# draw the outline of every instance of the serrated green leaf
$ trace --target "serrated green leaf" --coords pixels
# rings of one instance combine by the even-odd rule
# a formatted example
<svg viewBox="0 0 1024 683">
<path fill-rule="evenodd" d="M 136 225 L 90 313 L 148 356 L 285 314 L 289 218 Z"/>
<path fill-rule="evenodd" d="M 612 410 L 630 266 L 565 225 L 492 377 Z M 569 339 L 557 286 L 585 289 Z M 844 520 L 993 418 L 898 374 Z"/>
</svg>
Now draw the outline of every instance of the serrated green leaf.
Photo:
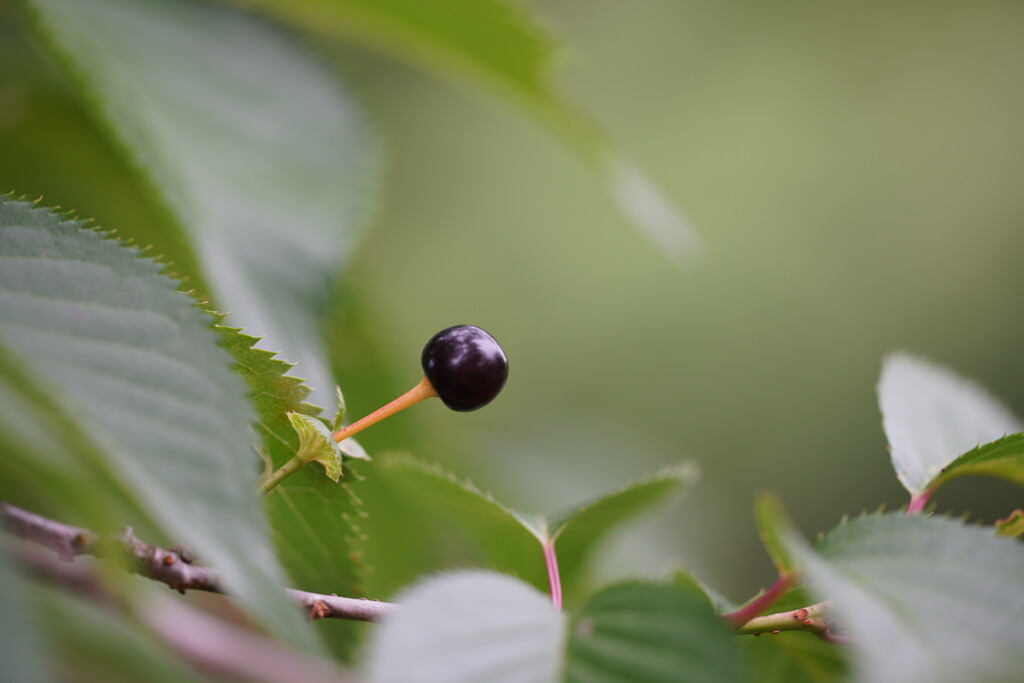
<svg viewBox="0 0 1024 683">
<path fill-rule="evenodd" d="M 799 539 L 787 537 L 793 551 L 800 554 L 814 593 L 832 604 L 852 642 L 852 661 L 856 680 L 873 683 L 940 683 L 1018 681 L 1024 666 L 1024 571 L 1024 547 L 1014 540 L 994 536 L 989 528 L 968 526 L 959 520 L 892 513 L 869 515 L 841 525 L 819 540 L 813 551 Z"/>
<path fill-rule="evenodd" d="M 250 441 L 250 412 L 242 383 L 230 371 L 230 358 L 219 348 L 209 319 L 160 272 L 163 266 L 103 235 L 26 203 L 0 200 L 0 345 L 23 364 L 25 374 L 62 409 L 63 414 L 96 445 L 106 467 L 124 483 L 124 489 L 174 541 L 189 543 L 203 560 L 220 571 L 229 590 L 242 598 L 240 604 L 269 630 L 288 641 L 309 647 L 313 637 L 282 589 L 283 575 L 271 548 L 265 523 L 252 492 L 255 476 Z"/>
<path fill-rule="evenodd" d="M 896 353 L 886 357 L 878 387 L 879 402 L 893 465 L 900 481 L 911 494 L 917 495 L 928 489 L 931 482 L 961 454 L 1006 435 L 1024 431 L 1024 427 L 1016 417 L 978 385 L 958 376 L 947 369 L 905 353 Z"/>
<path fill-rule="evenodd" d="M 335 432 L 341 430 L 345 423 L 345 419 L 347 410 L 344 396 L 340 387 L 335 386 L 337 406 L 335 416 L 332 425 L 332 431 Z"/>
<path fill-rule="evenodd" d="M 592 597 L 582 609 L 572 616 L 569 629 L 568 662 L 565 680 L 569 683 L 652 683 L 689 682 L 712 683 L 719 681 L 733 683 L 746 680 L 740 661 L 736 636 L 714 612 L 710 603 L 700 591 L 671 585 L 633 581 L 610 586 Z"/>
<path fill-rule="evenodd" d="M 361 597 L 365 569 L 362 559 L 360 518 L 364 514 L 361 501 L 352 489 L 362 478 L 343 461 L 345 480 L 339 484 L 332 482 L 313 466 L 302 467 L 285 479 L 263 500 L 279 556 L 295 588 L 322 593 L 334 593 L 351 597 Z M 299 450 L 299 438 L 287 414 L 315 415 L 318 409 L 305 402 L 310 390 L 303 381 L 288 374 L 293 366 L 275 357 L 273 353 L 254 347 L 257 339 L 233 328 L 218 326 L 225 347 L 236 361 L 235 369 L 244 378 L 257 414 L 256 431 L 260 440 L 258 446 L 277 468 L 288 461 Z M 337 624 L 325 636 L 336 652 L 346 658 L 352 655 L 355 643 L 354 626 L 346 622 Z"/>
<path fill-rule="evenodd" d="M 231 8 L 187 0 L 29 0 L 29 5 L 45 38 L 82 87 L 89 105 L 132 162 L 145 174 L 158 198 L 193 245 L 218 306 L 233 311 L 231 320 L 263 336 L 268 348 L 283 349 L 316 388 L 315 400 L 326 405 L 333 385 L 320 335 L 321 317 L 331 300 L 334 276 L 352 248 L 352 238 L 366 211 L 371 151 L 362 114 L 338 78 L 265 22 Z"/>
<path fill-rule="evenodd" d="M 565 628 L 563 616 L 552 605 L 548 598 L 523 582 L 508 576 L 480 571 L 467 571 L 444 574 L 424 580 L 399 595 L 400 610 L 388 617 L 374 634 L 368 657 L 369 680 L 373 683 L 548 683 L 557 679 L 561 664 Z"/>
<path fill-rule="evenodd" d="M 383 478 L 390 485 L 421 502 L 430 509 L 446 514 L 467 531 L 486 553 L 495 569 L 516 575 L 540 589 L 546 589 L 548 585 L 541 543 L 545 540 L 541 530 L 533 527 L 529 519 L 504 506 L 469 482 L 460 479 L 436 465 L 431 465 L 406 455 L 394 455 L 377 461 L 376 475 Z"/>
<path fill-rule="evenodd" d="M 556 545 L 560 571 L 565 582 L 570 585 L 580 573 L 586 559 L 610 529 L 672 497 L 687 492 L 698 480 L 698 470 L 694 463 L 681 463 L 661 470 L 631 483 L 620 489 L 600 496 L 547 517 L 547 525 L 551 537 Z"/>
<path fill-rule="evenodd" d="M 613 146 L 589 118 L 558 95 L 550 79 L 550 66 L 556 51 L 555 41 L 522 6 L 503 0 L 433 0 L 429 3 L 413 0 L 243 0 L 248 4 L 311 32 L 337 39 L 361 43 L 444 78 L 488 89 L 510 100 L 552 131 L 593 169 L 626 219 L 675 262 L 695 256 L 701 249 L 701 240 L 642 171 L 613 150 Z"/>
<path fill-rule="evenodd" d="M 52 680 L 47 655 L 36 618 L 25 596 L 26 587 L 6 555 L 5 548 L 0 545 L 0 635 L 0 680 L 30 683 L 41 683 Z"/>
<path fill-rule="evenodd" d="M 798 568 L 796 559 L 790 549 L 783 536 L 785 531 L 793 526 L 781 503 L 775 495 L 763 491 L 757 498 L 755 505 L 755 519 L 760 537 L 779 575 L 790 575 L 796 572 Z"/>
<path fill-rule="evenodd" d="M 994 526 L 997 534 L 1007 537 L 1014 538 L 1024 535 L 1024 510 L 1019 509 L 1015 509 L 1010 515 L 1003 519 L 998 520 Z"/>
<path fill-rule="evenodd" d="M 342 456 L 337 442 L 333 439 L 332 434 L 320 420 L 314 417 L 294 412 L 285 413 L 300 440 L 295 457 L 306 463 L 316 462 L 322 465 L 328 478 L 337 483 L 342 475 Z"/>
<path fill-rule="evenodd" d="M 1024 486 L 1024 434 L 1013 434 L 989 443 L 984 444 L 961 455 L 946 466 L 926 485 L 926 489 L 934 489 L 953 479 L 963 476 L 980 475 L 1003 479 Z"/>
</svg>

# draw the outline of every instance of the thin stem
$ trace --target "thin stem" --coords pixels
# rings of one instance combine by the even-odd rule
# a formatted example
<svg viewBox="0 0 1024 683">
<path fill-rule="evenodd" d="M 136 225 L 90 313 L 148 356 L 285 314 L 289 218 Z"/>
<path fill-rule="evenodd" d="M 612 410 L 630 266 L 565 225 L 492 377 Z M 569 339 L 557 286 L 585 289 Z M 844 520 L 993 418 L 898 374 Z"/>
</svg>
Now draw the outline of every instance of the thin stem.
<svg viewBox="0 0 1024 683">
<path fill-rule="evenodd" d="M 261 478 L 257 484 L 257 491 L 264 495 L 268 493 L 287 477 L 307 463 L 297 455 L 295 455 L 283 465 L 265 478 Z"/>
<path fill-rule="evenodd" d="M 932 487 L 912 496 L 908 505 L 906 512 L 907 515 L 920 513 L 926 508 L 929 503 L 932 496 L 938 487 Z"/>
<path fill-rule="evenodd" d="M 807 631 L 820 635 L 827 632 L 828 628 L 822 617 L 829 606 L 829 602 L 822 602 L 799 609 L 761 616 L 754 617 L 736 629 L 737 634 L 759 635 L 763 633 L 776 633 L 784 631 Z"/>
<path fill-rule="evenodd" d="M 350 437 L 368 427 L 422 400 L 437 396 L 436 390 L 425 376 L 418 384 L 401 396 L 382 407 L 334 434 L 334 439 L 338 442 Z"/>
<path fill-rule="evenodd" d="M 552 601 L 554 605 L 558 610 L 562 610 L 562 594 L 559 571 L 554 543 L 554 541 L 548 541 L 543 543 L 543 550 L 548 576 Z"/>
<path fill-rule="evenodd" d="M 780 598 L 794 583 L 794 577 L 788 573 L 781 574 L 774 583 L 764 592 L 745 606 L 731 613 L 721 616 L 735 628 L 740 628 L 763 612 Z"/>
</svg>

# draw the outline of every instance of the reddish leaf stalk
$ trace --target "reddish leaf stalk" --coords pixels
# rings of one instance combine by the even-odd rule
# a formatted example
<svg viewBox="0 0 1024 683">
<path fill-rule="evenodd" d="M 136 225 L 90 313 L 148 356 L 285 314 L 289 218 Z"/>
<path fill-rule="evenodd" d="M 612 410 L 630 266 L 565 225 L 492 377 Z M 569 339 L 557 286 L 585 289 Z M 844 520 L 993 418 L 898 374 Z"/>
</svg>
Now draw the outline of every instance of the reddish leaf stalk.
<svg viewBox="0 0 1024 683">
<path fill-rule="evenodd" d="M 548 576 L 552 601 L 555 607 L 560 610 L 562 609 L 562 593 L 554 541 L 548 541 L 543 543 L 543 550 Z"/>
<path fill-rule="evenodd" d="M 755 617 L 761 614 L 779 599 L 794 583 L 794 576 L 783 572 L 770 587 L 759 596 L 743 607 L 733 612 L 721 616 L 733 627 L 738 629 Z"/>
</svg>

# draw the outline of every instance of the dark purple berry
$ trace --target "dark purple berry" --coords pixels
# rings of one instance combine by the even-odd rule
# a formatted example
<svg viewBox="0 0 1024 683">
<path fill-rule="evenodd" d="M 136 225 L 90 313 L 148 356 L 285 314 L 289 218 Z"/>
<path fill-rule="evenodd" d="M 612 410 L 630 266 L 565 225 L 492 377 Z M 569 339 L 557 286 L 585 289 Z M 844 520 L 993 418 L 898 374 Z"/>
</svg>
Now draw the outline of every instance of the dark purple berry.
<svg viewBox="0 0 1024 683">
<path fill-rule="evenodd" d="M 432 337 L 423 348 L 422 365 L 426 377 L 433 386 L 439 398 L 452 410 L 464 412 L 476 410 L 491 402 L 503 388 L 508 376 L 508 361 L 502 348 L 487 332 L 475 326 L 462 325 L 444 329 Z"/>
</svg>

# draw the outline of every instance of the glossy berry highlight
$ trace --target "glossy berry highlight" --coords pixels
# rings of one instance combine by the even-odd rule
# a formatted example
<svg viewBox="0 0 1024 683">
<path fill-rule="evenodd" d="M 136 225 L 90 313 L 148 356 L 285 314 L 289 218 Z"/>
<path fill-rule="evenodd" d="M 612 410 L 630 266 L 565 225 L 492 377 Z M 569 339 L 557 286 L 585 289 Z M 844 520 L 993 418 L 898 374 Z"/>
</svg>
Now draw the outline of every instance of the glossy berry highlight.
<svg viewBox="0 0 1024 683">
<path fill-rule="evenodd" d="M 459 325 L 442 330 L 429 340 L 423 349 L 421 363 L 426 378 L 434 388 L 439 398 L 452 410 L 463 412 L 476 410 L 491 402 L 500 392 L 506 383 L 508 375 L 508 361 L 503 349 L 492 336 L 480 328 L 469 325 Z"/>
</svg>

